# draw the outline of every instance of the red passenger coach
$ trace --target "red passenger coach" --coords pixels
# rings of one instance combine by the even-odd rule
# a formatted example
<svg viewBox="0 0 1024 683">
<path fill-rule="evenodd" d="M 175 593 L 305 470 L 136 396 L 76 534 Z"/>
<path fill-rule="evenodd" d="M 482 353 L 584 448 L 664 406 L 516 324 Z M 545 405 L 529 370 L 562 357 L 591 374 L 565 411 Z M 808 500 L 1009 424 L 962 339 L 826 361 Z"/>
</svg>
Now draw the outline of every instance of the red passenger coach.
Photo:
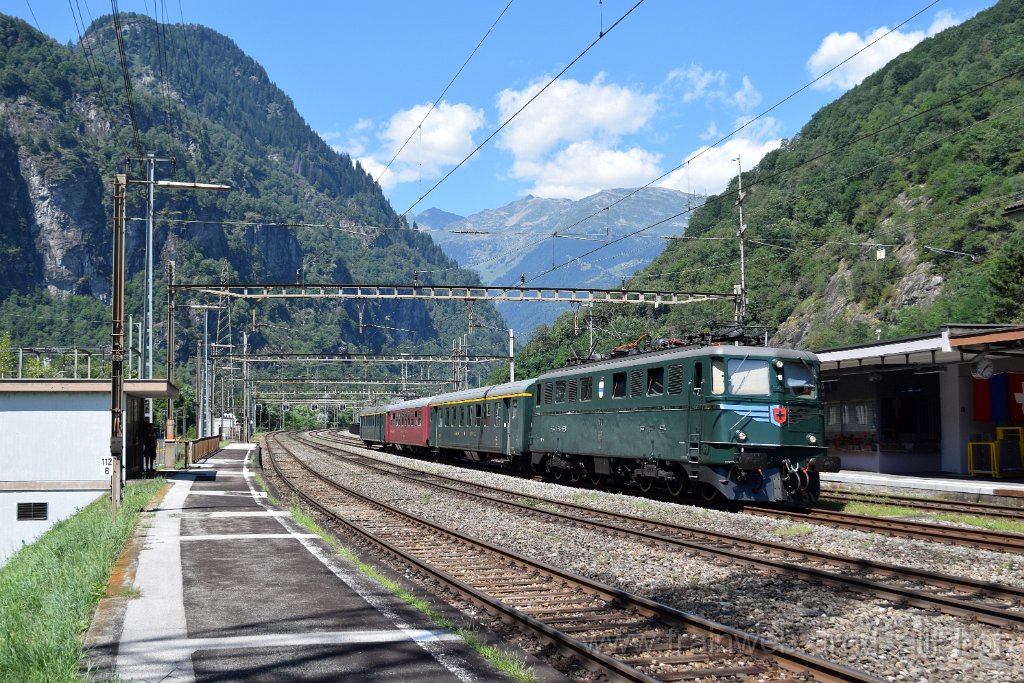
<svg viewBox="0 0 1024 683">
<path fill-rule="evenodd" d="M 426 452 L 429 448 L 430 427 L 429 422 L 429 398 L 421 398 L 400 403 L 389 406 L 387 412 L 386 442 L 390 445 L 394 445 L 398 451 L 406 450 L 412 452 Z"/>
</svg>

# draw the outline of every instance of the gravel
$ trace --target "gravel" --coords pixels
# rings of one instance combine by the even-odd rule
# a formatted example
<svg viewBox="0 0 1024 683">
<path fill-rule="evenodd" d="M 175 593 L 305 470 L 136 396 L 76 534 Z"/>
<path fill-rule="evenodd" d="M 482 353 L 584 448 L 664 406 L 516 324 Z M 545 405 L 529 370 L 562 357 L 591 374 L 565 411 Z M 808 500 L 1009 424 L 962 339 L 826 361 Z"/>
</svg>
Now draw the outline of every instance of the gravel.
<svg viewBox="0 0 1024 683">
<path fill-rule="evenodd" d="M 657 548 L 631 540 L 518 515 L 505 508 L 498 511 L 473 500 L 377 474 L 299 445 L 293 449 L 313 466 L 361 492 L 388 501 L 405 510 L 486 541 L 698 615 L 864 671 L 889 681 L 931 682 L 962 681 L 1021 681 L 1024 634 L 988 626 L 744 567 L 717 563 L 674 550 Z M 575 488 L 413 460 L 359 448 L 352 449 L 375 458 L 471 482 L 497 486 L 527 496 L 542 496 L 602 509 L 855 557 L 878 560 L 981 580 L 1018 586 L 1024 584 L 1024 557 L 813 525 L 795 525 L 784 521 Z"/>
</svg>

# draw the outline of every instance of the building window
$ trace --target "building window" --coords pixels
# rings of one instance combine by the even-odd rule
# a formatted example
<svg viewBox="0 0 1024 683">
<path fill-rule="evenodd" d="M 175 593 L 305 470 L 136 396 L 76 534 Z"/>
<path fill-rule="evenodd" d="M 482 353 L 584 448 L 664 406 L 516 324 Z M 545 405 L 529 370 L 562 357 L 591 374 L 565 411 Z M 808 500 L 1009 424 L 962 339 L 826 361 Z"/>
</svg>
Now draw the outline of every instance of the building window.
<svg viewBox="0 0 1024 683">
<path fill-rule="evenodd" d="M 40 521 L 47 520 L 48 516 L 48 503 L 42 502 L 35 502 L 31 503 L 17 503 L 17 521 Z"/>
</svg>

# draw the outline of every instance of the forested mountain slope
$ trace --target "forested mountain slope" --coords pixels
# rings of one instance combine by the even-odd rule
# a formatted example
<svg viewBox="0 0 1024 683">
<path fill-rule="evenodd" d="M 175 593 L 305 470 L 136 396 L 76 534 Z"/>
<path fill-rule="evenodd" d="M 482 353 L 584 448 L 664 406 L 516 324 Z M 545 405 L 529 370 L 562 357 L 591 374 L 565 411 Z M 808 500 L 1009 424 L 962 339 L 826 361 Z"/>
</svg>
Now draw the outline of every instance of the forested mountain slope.
<svg viewBox="0 0 1024 683">
<path fill-rule="evenodd" d="M 966 23 L 943 32 L 896 59 L 818 113 L 790 140 L 743 175 L 749 322 L 769 327 L 773 343 L 811 348 L 901 336 L 932 329 L 944 322 L 1024 322 L 1024 224 L 1002 215 L 1003 208 L 1024 197 L 1024 1 L 1005 0 Z M 693 214 L 686 234 L 692 239 L 673 243 L 640 274 L 644 287 L 667 290 L 730 292 L 739 279 L 737 179 Z M 731 318 L 732 306 L 724 303 L 669 308 L 597 311 L 598 349 L 631 340 L 646 331 L 658 336 L 697 330 L 709 319 Z M 587 352 L 586 329 L 564 316 L 527 348 L 519 364 L 525 373 L 560 364 L 568 354 Z"/>
<path fill-rule="evenodd" d="M 141 15 L 122 14 L 121 21 L 129 60 L 142 152 L 176 158 L 176 165 L 158 164 L 157 179 L 228 183 L 235 189 L 224 197 L 210 192 L 156 192 L 157 320 L 162 326 L 163 264 L 175 259 L 179 282 L 410 282 L 414 270 L 446 272 L 452 281 L 477 282 L 474 274 L 461 270 L 425 235 L 411 229 L 393 210 L 372 178 L 347 156 L 334 151 L 306 124 L 288 96 L 271 83 L 265 71 L 225 36 L 200 26 L 160 25 Z M 109 345 L 109 330 L 95 304 L 110 299 L 111 179 L 135 151 L 111 17 L 96 20 L 79 45 L 63 47 L 20 20 L 0 15 L 0 310 L 0 331 L 12 331 L 12 345 Z M 259 304 L 257 321 L 270 323 L 252 336 L 255 348 L 295 351 L 371 350 L 405 348 L 427 353 L 449 349 L 452 338 L 466 332 L 462 305 L 413 302 L 366 302 L 361 333 L 355 305 L 331 303 Z M 129 313 L 141 311 L 144 223 L 130 220 L 128 229 Z M 145 191 L 132 187 L 128 194 L 128 217 L 144 217 Z M 234 330 L 249 327 L 250 305 L 240 301 L 230 308 Z M 181 339 L 195 336 L 197 318 L 184 313 L 178 322 Z M 477 341 L 491 350 L 501 348 L 499 332 L 480 331 Z M 491 306 L 480 306 L 476 316 L 496 324 L 500 319 Z M 177 347 L 179 361 L 188 357 L 192 342 Z M 133 164 L 131 177 L 144 178 L 144 166 Z M 75 319 L 76 311 L 89 311 L 86 326 Z"/>
</svg>

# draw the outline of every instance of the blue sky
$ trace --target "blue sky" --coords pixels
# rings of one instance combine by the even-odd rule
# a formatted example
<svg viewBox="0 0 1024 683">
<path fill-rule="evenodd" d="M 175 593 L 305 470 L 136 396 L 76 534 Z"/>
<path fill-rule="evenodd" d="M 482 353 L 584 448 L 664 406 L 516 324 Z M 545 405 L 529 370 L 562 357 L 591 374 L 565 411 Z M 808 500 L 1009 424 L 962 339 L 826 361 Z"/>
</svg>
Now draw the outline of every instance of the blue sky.
<svg viewBox="0 0 1024 683">
<path fill-rule="evenodd" d="M 358 2 L 179 0 L 120 0 L 119 10 L 140 12 L 175 22 L 201 23 L 229 37 L 266 69 L 271 79 L 292 98 L 301 114 L 329 144 L 359 160 L 380 181 L 396 212 L 436 207 L 465 216 L 527 196 L 582 198 L 604 188 L 641 186 L 683 164 L 656 184 L 701 193 L 717 193 L 736 172 L 738 156 L 747 169 L 784 139 L 794 136 L 813 113 L 897 55 L 939 30 L 960 23 L 994 3 L 988 0 L 721 2 L 646 1 L 609 31 L 637 0 L 465 0 L 435 3 L 399 1 Z M 78 41 L 70 7 L 66 0 L 3 0 L 0 11 L 22 17 L 61 42 Z M 432 187 L 500 126 L 524 102 L 589 46 L 604 29 L 607 35 L 476 154 L 429 194 Z M 919 12 L 918 16 L 827 77 L 716 146 L 707 148 L 884 33 Z M 76 0 L 88 18 L 110 12 L 109 2 Z M 434 110 L 430 109 L 493 23 L 494 28 Z M 408 139 L 408 143 L 386 171 L 384 167 Z"/>
</svg>

